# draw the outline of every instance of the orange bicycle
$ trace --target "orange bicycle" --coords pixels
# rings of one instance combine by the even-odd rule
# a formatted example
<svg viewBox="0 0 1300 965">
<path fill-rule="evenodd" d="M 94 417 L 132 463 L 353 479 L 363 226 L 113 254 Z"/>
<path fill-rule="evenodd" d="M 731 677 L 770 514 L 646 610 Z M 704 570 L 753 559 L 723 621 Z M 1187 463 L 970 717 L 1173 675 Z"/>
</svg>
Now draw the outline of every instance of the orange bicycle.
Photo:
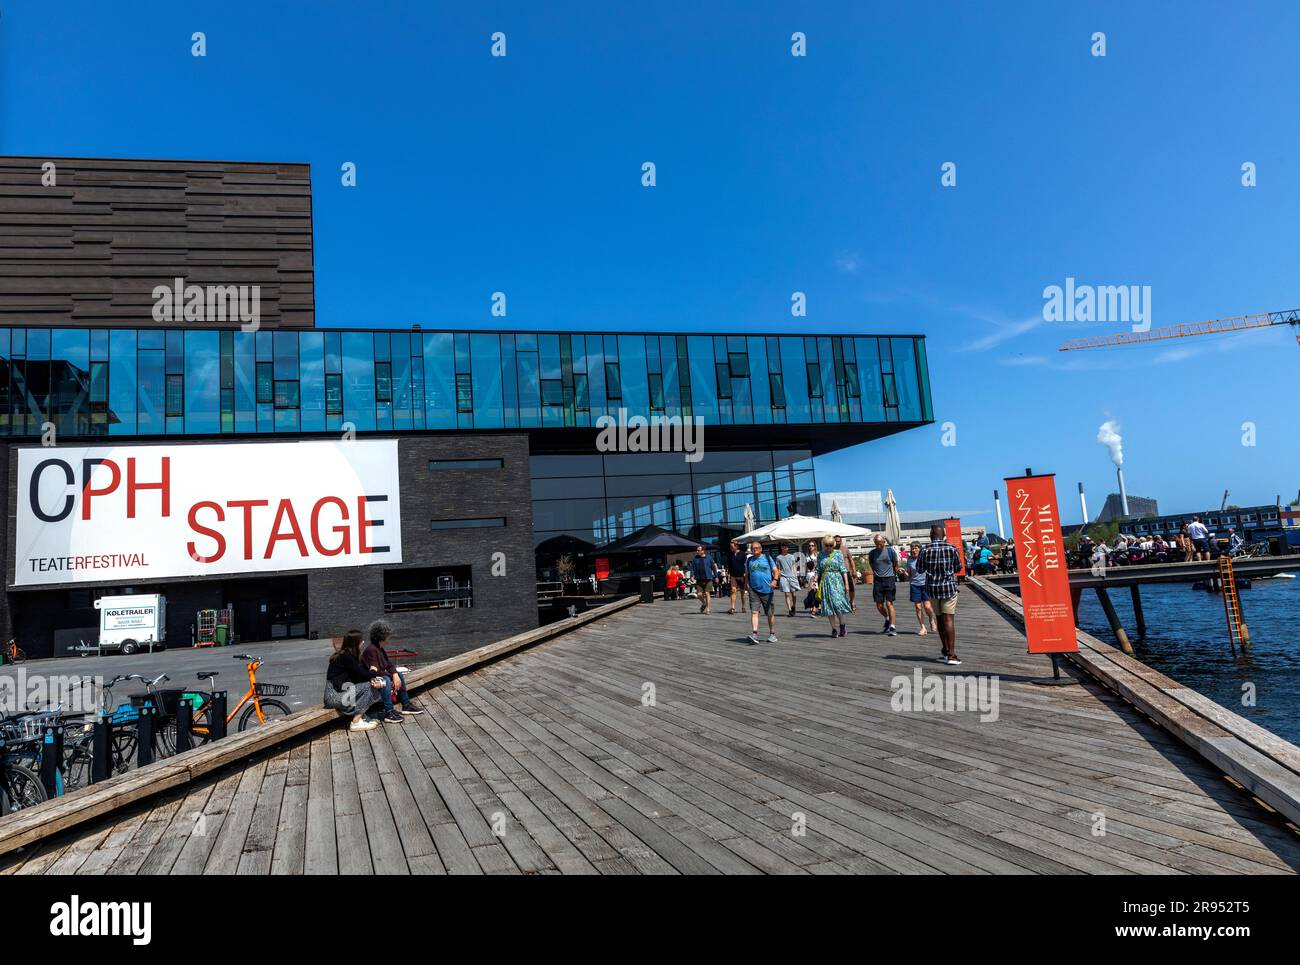
<svg viewBox="0 0 1300 965">
<path fill-rule="evenodd" d="M 3 648 L 0 652 L 3 656 L 4 662 L 16 664 L 26 660 L 26 654 L 17 644 L 15 639 L 11 639 Z"/>
<path fill-rule="evenodd" d="M 247 654 L 236 654 L 233 659 L 247 661 L 246 668 L 250 688 L 225 718 L 227 725 L 247 706 L 239 720 L 238 730 L 243 731 L 254 725 L 265 724 L 269 718 L 289 715 L 291 711 L 287 703 L 271 698 L 286 696 L 289 690 L 289 685 L 261 683 L 256 679 L 256 672 L 263 662 L 260 657 Z M 209 715 L 213 693 L 186 691 L 179 698 L 190 702 L 193 708 L 191 729 L 192 741 L 195 745 L 207 742 L 211 736 Z M 220 672 L 203 671 L 196 673 L 197 679 L 213 682 Z M 168 726 L 175 729 L 175 721 L 173 717 Z"/>
</svg>

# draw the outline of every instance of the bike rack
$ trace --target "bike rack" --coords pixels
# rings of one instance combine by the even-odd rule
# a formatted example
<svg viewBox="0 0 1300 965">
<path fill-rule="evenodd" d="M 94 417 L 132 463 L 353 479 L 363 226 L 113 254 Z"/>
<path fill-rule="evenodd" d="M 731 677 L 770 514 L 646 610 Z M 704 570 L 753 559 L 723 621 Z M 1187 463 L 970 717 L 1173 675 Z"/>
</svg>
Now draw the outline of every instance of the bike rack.
<svg viewBox="0 0 1300 965">
<path fill-rule="evenodd" d="M 113 725 L 110 716 L 97 715 L 93 726 L 92 739 L 92 754 L 90 774 L 90 780 L 92 784 L 106 780 L 109 776 L 109 762 Z"/>
<path fill-rule="evenodd" d="M 227 734 L 227 691 L 214 691 L 208 710 L 209 739 L 214 741 L 225 738 Z"/>
<path fill-rule="evenodd" d="M 143 767 L 153 762 L 153 746 L 155 730 L 154 708 L 149 705 L 139 708 L 139 717 L 137 723 L 137 750 L 138 754 L 137 765 Z"/>
<path fill-rule="evenodd" d="M 41 780 L 48 798 L 60 797 L 63 792 L 63 781 L 60 767 L 63 749 L 63 725 L 46 727 L 42 741 L 40 764 Z"/>
<path fill-rule="evenodd" d="M 176 705 L 176 742 L 175 753 L 179 754 L 189 750 L 193 747 L 192 737 L 193 705 L 183 694 Z"/>
</svg>

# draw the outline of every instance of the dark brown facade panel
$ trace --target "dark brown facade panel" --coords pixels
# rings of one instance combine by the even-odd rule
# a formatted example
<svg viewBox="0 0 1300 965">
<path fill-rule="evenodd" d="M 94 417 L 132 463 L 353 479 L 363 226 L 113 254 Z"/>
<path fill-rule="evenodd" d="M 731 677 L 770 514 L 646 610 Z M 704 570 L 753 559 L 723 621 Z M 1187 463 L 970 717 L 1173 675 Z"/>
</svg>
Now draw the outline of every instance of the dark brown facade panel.
<svg viewBox="0 0 1300 965">
<path fill-rule="evenodd" d="M 186 284 L 258 286 L 262 327 L 312 327 L 315 321 L 310 169 L 309 165 L 26 157 L 0 157 L 0 324 L 81 325 L 138 325 L 152 322 L 153 288 L 183 279 Z M 42 165 L 49 160 L 56 164 L 57 186 L 42 186 Z"/>
</svg>

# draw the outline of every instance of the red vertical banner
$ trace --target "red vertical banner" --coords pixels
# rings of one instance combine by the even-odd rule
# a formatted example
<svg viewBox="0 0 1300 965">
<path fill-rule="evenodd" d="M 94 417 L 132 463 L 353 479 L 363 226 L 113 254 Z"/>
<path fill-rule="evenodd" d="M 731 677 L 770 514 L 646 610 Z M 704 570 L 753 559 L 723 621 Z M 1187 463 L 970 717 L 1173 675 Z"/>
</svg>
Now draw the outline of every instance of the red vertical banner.
<svg viewBox="0 0 1300 965">
<path fill-rule="evenodd" d="M 960 577 L 965 575 L 965 562 L 966 554 L 961 532 L 960 518 L 947 518 L 945 522 L 945 537 L 947 542 L 957 550 L 961 563 L 955 575 Z"/>
<path fill-rule="evenodd" d="M 597 558 L 595 561 L 595 574 L 598 581 L 603 581 L 608 579 L 610 574 L 610 567 L 608 558 Z"/>
<path fill-rule="evenodd" d="M 1053 475 L 1006 478 L 1006 483 L 1029 653 L 1050 653 L 1073 652 L 1078 650 L 1067 563 L 1064 551 Z"/>
</svg>

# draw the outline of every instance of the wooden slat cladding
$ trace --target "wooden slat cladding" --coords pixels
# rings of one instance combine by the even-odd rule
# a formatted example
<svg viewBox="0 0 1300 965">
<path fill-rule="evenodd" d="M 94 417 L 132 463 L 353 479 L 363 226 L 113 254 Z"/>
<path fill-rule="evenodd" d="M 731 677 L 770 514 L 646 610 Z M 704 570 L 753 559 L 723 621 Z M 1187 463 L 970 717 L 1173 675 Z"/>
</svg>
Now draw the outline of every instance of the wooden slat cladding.
<svg viewBox="0 0 1300 965">
<path fill-rule="evenodd" d="M 302 164 L 21 157 L 0 157 L 0 324 L 92 326 L 153 324 L 153 289 L 182 277 L 187 285 L 259 286 L 262 328 L 314 326 L 314 286 L 310 166 Z M 42 186 L 43 164 L 55 163 L 57 185 Z"/>
</svg>

